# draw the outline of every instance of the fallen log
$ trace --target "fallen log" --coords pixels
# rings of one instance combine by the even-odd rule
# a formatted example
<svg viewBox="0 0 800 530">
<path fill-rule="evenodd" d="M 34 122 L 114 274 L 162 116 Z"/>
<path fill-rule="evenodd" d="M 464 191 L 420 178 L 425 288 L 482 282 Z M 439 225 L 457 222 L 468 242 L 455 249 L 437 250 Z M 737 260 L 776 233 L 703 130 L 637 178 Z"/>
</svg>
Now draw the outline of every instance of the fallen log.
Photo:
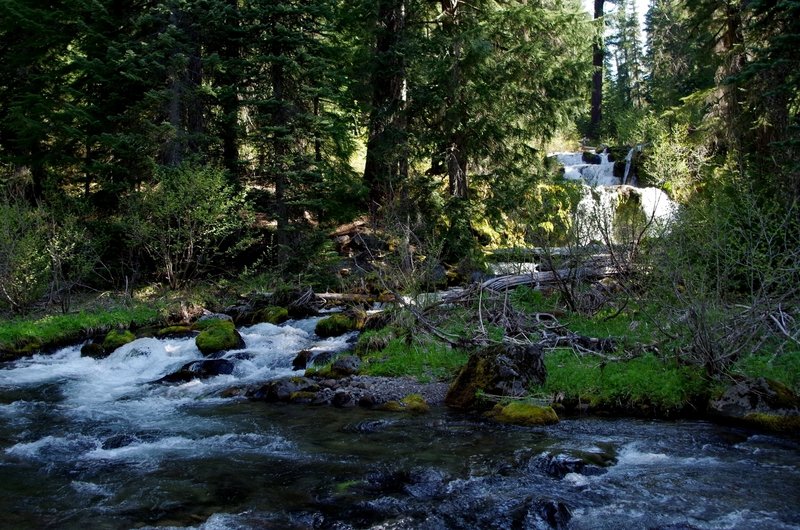
<svg viewBox="0 0 800 530">
<path fill-rule="evenodd" d="M 575 279 L 583 279 L 596 280 L 615 275 L 617 272 L 615 268 L 611 267 L 604 267 L 588 268 L 585 267 L 577 269 L 562 269 L 555 271 L 542 271 L 516 275 L 506 275 L 488 279 L 481 284 L 482 288 L 499 291 L 516 287 L 523 285 L 530 285 L 537 288 L 543 285 L 548 286 L 556 284 L 560 281 L 569 281 Z"/>
<path fill-rule="evenodd" d="M 362 303 L 385 302 L 390 302 L 395 300 L 394 294 L 389 293 L 385 293 L 378 295 L 367 294 L 337 293 L 327 292 L 325 293 L 316 293 L 316 296 L 328 302 L 335 303 Z"/>
</svg>

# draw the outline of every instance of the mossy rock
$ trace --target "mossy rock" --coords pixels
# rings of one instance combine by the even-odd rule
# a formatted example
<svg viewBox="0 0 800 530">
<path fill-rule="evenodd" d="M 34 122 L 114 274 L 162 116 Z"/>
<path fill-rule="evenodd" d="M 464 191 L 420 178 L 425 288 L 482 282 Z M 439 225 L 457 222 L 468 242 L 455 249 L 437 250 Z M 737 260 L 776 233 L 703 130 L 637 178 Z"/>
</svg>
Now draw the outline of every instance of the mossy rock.
<svg viewBox="0 0 800 530">
<path fill-rule="evenodd" d="M 122 346 L 135 340 L 136 336 L 129 330 L 111 330 L 106 336 L 102 344 L 103 348 L 106 353 L 110 353 Z"/>
<path fill-rule="evenodd" d="M 314 331 L 319 337 L 324 338 L 339 336 L 345 333 L 356 329 L 356 321 L 352 318 L 344 314 L 335 314 L 318 321 Z"/>
<path fill-rule="evenodd" d="M 206 315 L 197 320 L 191 327 L 192 330 L 197 331 L 202 331 L 211 327 L 217 326 L 219 322 L 229 322 L 233 325 L 233 318 L 227 315 L 218 313 L 216 314 L 212 314 Z"/>
<path fill-rule="evenodd" d="M 485 347 L 471 354 L 468 361 L 451 385 L 445 398 L 445 404 L 452 408 L 460 409 L 483 408 L 483 404 L 475 397 L 482 393 L 494 396 L 521 397 L 527 395 L 528 389 L 532 384 L 543 384 L 546 379 L 546 368 L 543 361 L 543 351 L 540 346 L 533 344 L 499 344 Z"/>
<path fill-rule="evenodd" d="M 289 397 L 289 402 L 294 403 L 313 403 L 317 396 L 317 393 L 312 391 L 297 391 L 291 393 Z"/>
<path fill-rule="evenodd" d="M 742 420 L 742 424 L 774 432 L 791 433 L 797 434 L 800 433 L 800 415 L 785 415 L 756 412 L 745 415 Z"/>
<path fill-rule="evenodd" d="M 392 400 L 382 404 L 378 409 L 391 412 L 408 412 L 414 414 L 423 414 L 430 411 L 430 407 L 423 397 L 419 394 L 411 394 L 398 401 L 396 400 Z"/>
<path fill-rule="evenodd" d="M 269 306 L 257 311 L 254 316 L 253 322 L 257 323 L 261 323 L 263 322 L 277 325 L 284 322 L 289 319 L 289 314 L 288 309 L 278 306 Z"/>
<path fill-rule="evenodd" d="M 97 359 L 106 357 L 108 354 L 104 348 L 102 344 L 91 341 L 84 344 L 81 348 L 81 357 L 88 357 Z"/>
<path fill-rule="evenodd" d="M 195 343 L 198 349 L 205 355 L 209 355 L 216 352 L 238 348 L 244 345 L 243 340 L 234 325 L 232 321 L 224 320 L 214 320 L 215 324 L 205 326 L 195 339 Z"/>
<path fill-rule="evenodd" d="M 517 425 L 532 426 L 556 424 L 560 420 L 551 406 L 540 406 L 524 402 L 512 402 L 507 404 L 497 404 L 486 416 L 497 422 Z"/>
<path fill-rule="evenodd" d="M 158 337 L 174 336 L 185 335 L 192 333 L 192 329 L 190 326 L 176 325 L 162 328 L 156 331 L 155 335 Z"/>
</svg>

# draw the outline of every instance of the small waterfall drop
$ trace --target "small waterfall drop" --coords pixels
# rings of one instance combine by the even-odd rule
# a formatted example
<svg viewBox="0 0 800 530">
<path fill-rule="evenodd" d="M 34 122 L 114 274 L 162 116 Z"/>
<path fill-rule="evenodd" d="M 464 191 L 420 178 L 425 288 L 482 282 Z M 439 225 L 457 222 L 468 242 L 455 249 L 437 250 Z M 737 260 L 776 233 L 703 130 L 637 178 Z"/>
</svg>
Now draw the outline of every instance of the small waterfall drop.
<svg viewBox="0 0 800 530">
<path fill-rule="evenodd" d="M 639 144 L 630 149 L 625 159 L 625 168 L 622 179 L 614 175 L 615 162 L 609 160 L 609 154 L 606 150 L 598 154 L 591 152 L 561 152 L 553 155 L 564 167 L 564 180 L 582 182 L 582 196 L 577 209 L 577 235 L 580 242 L 586 244 L 596 241 L 624 242 L 628 232 L 639 230 L 654 236 L 666 229 L 676 214 L 677 206 L 662 189 L 651 187 L 641 188 L 637 186 L 635 177 L 631 178 L 631 167 L 635 153 L 641 151 L 643 145 Z M 586 158 L 593 159 L 594 163 L 588 163 Z"/>
</svg>

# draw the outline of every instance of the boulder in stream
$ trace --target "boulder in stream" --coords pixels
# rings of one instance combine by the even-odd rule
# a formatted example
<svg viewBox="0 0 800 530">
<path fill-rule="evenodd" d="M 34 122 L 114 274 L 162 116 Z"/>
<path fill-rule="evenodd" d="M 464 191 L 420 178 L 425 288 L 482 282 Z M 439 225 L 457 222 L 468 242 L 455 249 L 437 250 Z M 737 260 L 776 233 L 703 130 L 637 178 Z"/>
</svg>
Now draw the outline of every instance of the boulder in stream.
<svg viewBox="0 0 800 530">
<path fill-rule="evenodd" d="M 800 432 L 800 397 L 789 388 L 781 383 L 773 380 L 762 378 L 740 380 L 730 387 L 719 397 L 710 401 L 709 410 L 712 416 L 725 421 L 774 431 L 791 432 Z"/>
<path fill-rule="evenodd" d="M 458 409 L 467 409 L 476 408 L 479 404 L 476 396 L 479 391 L 494 396 L 520 397 L 526 395 L 531 384 L 543 384 L 546 378 L 546 370 L 543 359 L 542 347 L 534 344 L 516 344 L 504 343 L 483 348 L 472 354 L 450 387 L 445 400 L 447 406 Z"/>
<path fill-rule="evenodd" d="M 196 379 L 202 379 L 220 375 L 233 373 L 234 367 L 234 363 L 225 359 L 211 359 L 209 360 L 200 360 L 190 362 L 184 365 L 177 371 L 167 375 L 156 381 L 158 383 L 178 383 L 187 382 Z"/>
<path fill-rule="evenodd" d="M 195 343 L 197 347 L 203 354 L 207 356 L 220 351 L 240 348 L 244 347 L 244 342 L 240 334 L 236 329 L 232 320 L 211 319 L 209 320 L 200 321 L 192 327 L 200 332 L 195 339 Z"/>
</svg>

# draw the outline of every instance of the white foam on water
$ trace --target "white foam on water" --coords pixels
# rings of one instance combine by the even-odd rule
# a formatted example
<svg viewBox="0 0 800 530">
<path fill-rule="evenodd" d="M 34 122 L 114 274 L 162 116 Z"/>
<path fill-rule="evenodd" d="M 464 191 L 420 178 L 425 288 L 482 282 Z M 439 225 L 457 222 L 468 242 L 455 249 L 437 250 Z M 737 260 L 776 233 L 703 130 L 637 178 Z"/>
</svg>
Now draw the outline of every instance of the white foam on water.
<svg viewBox="0 0 800 530">
<path fill-rule="evenodd" d="M 97 447 L 83 455 L 84 458 L 94 460 L 112 460 L 135 463 L 150 462 L 159 462 L 167 458 L 196 458 L 205 456 L 222 455 L 252 454 L 282 456 L 290 456 L 295 450 L 294 445 L 283 437 L 253 433 L 217 435 L 199 438 L 193 438 L 182 436 L 170 436 L 151 441 L 139 441 L 120 447 L 109 449 Z"/>
<path fill-rule="evenodd" d="M 18 443 L 6 449 L 5 453 L 11 456 L 26 459 L 47 460 L 49 461 L 64 458 L 70 458 L 77 453 L 83 453 L 99 446 L 99 441 L 93 437 L 76 434 L 73 434 L 63 437 L 49 435 L 32 442 Z"/>
<path fill-rule="evenodd" d="M 571 472 L 565 475 L 563 480 L 568 483 L 575 487 L 584 487 L 589 485 L 589 477 L 579 473 Z"/>
</svg>

